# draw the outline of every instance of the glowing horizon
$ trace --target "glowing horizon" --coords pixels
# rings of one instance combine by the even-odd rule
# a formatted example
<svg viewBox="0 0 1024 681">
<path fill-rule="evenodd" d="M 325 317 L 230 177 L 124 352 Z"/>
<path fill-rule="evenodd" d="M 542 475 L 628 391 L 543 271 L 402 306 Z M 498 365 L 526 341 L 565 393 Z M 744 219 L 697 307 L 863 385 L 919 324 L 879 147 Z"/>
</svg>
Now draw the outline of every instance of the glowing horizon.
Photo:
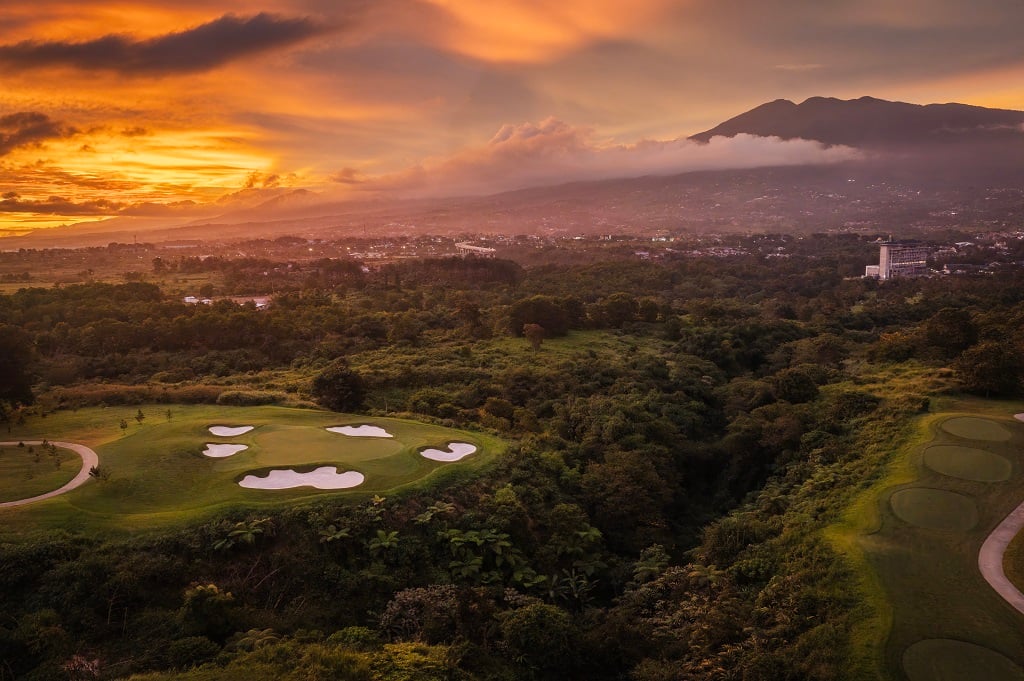
<svg viewBox="0 0 1024 681">
<path fill-rule="evenodd" d="M 269 0 L 258 6 L 236 0 L 137 3 L 10 0 L 0 11 L 0 69 L 6 85 L 0 96 L 0 232 L 15 232 L 118 217 L 180 219 L 208 217 L 301 188 L 335 200 L 370 185 L 383 192 L 439 192 L 445 184 L 475 193 L 538 181 L 606 176 L 611 159 L 664 166 L 666 153 L 680 151 L 677 141 L 773 98 L 870 95 L 919 103 L 954 102 L 1024 110 L 1024 60 L 1012 48 L 1024 8 L 1008 0 L 995 0 L 968 12 L 937 0 L 917 0 L 911 12 L 876 0 L 818 8 L 785 4 L 771 8 L 744 0 L 725 8 L 708 0 L 646 0 L 631 4 L 571 0 L 556 6 L 536 0 L 507 0 L 491 7 L 463 0 L 385 0 L 342 4 L 325 0 Z M 814 149 L 757 148 L 784 159 L 804 158 Z M 753 147 L 738 144 L 720 151 L 734 163 Z M 551 160 L 555 173 L 545 175 L 528 166 L 539 158 Z M 684 149 L 677 165 L 691 168 L 699 154 Z"/>
</svg>

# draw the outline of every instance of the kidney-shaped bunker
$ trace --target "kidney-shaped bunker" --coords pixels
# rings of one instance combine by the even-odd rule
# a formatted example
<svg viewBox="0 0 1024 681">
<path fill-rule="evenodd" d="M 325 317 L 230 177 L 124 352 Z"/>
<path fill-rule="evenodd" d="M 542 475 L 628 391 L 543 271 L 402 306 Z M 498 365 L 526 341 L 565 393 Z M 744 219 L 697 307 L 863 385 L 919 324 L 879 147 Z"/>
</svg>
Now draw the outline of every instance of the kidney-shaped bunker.
<svg viewBox="0 0 1024 681">
<path fill-rule="evenodd" d="M 365 478 L 363 474 L 355 471 L 347 471 L 340 474 L 336 466 L 323 466 L 305 473 L 300 473 L 291 469 L 277 469 L 269 471 L 265 478 L 250 474 L 241 479 L 238 484 L 243 487 L 253 489 L 288 489 L 307 486 L 325 490 L 352 488 L 362 484 Z"/>
<path fill-rule="evenodd" d="M 447 450 L 432 448 L 424 449 L 419 453 L 425 458 L 441 462 L 451 462 L 458 461 L 467 456 L 477 451 L 477 447 L 473 444 L 458 442 L 453 442 L 448 444 Z"/>
</svg>

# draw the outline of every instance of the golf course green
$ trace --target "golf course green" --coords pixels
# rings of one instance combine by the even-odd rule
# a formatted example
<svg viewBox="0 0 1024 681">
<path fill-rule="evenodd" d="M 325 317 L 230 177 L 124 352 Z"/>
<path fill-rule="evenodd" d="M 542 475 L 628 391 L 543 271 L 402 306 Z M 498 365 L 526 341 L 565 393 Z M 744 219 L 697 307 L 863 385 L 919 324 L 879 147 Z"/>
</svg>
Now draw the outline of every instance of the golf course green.
<svg viewBox="0 0 1024 681">
<path fill-rule="evenodd" d="M 925 416 L 907 444 L 894 453 L 883 479 L 869 489 L 862 500 L 851 506 L 844 527 L 860 527 L 853 543 L 868 575 L 863 582 L 878 612 L 871 634 L 864 633 L 881 678 L 915 681 L 1024 680 L 1024 617 L 988 583 L 978 567 L 981 545 L 1009 513 L 1024 499 L 1024 424 L 1014 421 L 1004 402 L 965 399 L 955 411 Z"/>
<path fill-rule="evenodd" d="M 971 529 L 977 522 L 978 515 L 976 507 L 972 499 L 960 494 L 940 489 L 920 488 L 915 487 L 896 491 L 890 499 L 892 509 L 899 518 L 910 524 L 921 528 L 937 530 L 964 531 Z"/>
<path fill-rule="evenodd" d="M 66 494 L 26 506 L 0 511 L 0 537 L 13 528 L 45 527 L 86 528 L 93 526 L 135 528 L 176 522 L 219 509 L 297 503 L 328 494 L 375 494 L 422 482 L 443 468 L 480 466 L 505 447 L 498 438 L 400 419 L 359 417 L 318 410 L 266 406 L 246 407 L 154 405 L 137 408 L 94 408 L 55 413 L 14 428 L 8 439 L 23 440 L 48 438 L 80 443 L 93 448 L 99 456 L 101 476 Z M 302 474 L 326 467 L 363 476 L 356 487 L 348 490 L 325 490 L 309 485 L 277 489 L 256 489 L 238 484 L 244 479 L 277 478 L 287 471 Z M 476 454 L 457 464 L 434 461 L 420 455 L 421 450 L 433 447 L 444 448 L 456 441 L 476 446 Z M 28 490 L 22 476 L 0 477 L 0 499 L 26 498 Z M 327 431 L 327 427 L 373 425 L 387 432 L 392 437 L 360 437 Z M 211 427 L 253 427 L 246 432 L 231 436 L 213 434 Z M 229 455 L 210 445 L 245 445 Z M 71 478 L 81 466 L 68 464 L 63 477 Z M 54 479 L 46 484 L 52 490 L 67 480 Z"/>
<path fill-rule="evenodd" d="M 982 482 L 998 482 L 1008 480 L 1014 468 L 1009 460 L 999 455 L 975 448 L 949 444 L 947 445 L 935 445 L 927 448 L 924 453 L 924 462 L 930 469 L 947 476 Z"/>
<path fill-rule="evenodd" d="M 972 417 L 955 417 L 944 421 L 941 425 L 941 429 L 947 433 L 958 438 L 999 442 L 1009 440 L 1012 434 L 1007 427 L 988 419 Z"/>
</svg>

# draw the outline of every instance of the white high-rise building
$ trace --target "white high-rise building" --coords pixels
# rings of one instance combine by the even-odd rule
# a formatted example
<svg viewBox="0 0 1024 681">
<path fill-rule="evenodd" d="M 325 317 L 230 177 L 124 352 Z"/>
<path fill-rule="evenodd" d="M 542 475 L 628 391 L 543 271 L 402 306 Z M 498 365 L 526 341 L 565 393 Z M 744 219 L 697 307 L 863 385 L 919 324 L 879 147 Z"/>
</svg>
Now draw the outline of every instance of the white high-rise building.
<svg viewBox="0 0 1024 681">
<path fill-rule="evenodd" d="M 891 241 L 880 243 L 879 264 L 866 266 L 864 277 L 876 277 L 880 280 L 886 280 L 898 277 L 918 276 L 927 273 L 927 260 L 931 252 L 930 247 L 915 243 L 902 243 Z"/>
</svg>

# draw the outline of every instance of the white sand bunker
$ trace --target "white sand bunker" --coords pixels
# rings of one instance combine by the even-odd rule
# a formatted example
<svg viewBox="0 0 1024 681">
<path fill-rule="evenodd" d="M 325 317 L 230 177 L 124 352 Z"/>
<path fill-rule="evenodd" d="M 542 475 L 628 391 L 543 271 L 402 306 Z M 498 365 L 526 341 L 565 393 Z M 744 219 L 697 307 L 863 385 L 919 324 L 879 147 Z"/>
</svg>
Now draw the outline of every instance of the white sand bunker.
<svg viewBox="0 0 1024 681">
<path fill-rule="evenodd" d="M 419 453 L 424 457 L 435 461 L 446 462 L 451 462 L 458 461 L 467 456 L 477 451 L 477 446 L 467 443 L 453 442 L 448 444 L 447 450 L 437 449 L 424 449 Z"/>
<path fill-rule="evenodd" d="M 358 426 L 344 426 L 330 427 L 326 428 L 327 431 L 355 437 L 370 437 L 393 438 L 394 436 L 378 426 L 368 425 L 360 425 Z"/>
<path fill-rule="evenodd" d="M 355 471 L 347 471 L 340 474 L 336 466 L 324 466 L 305 473 L 299 473 L 291 469 L 277 469 L 269 471 L 266 477 L 261 477 L 254 475 L 246 475 L 238 484 L 243 487 L 253 489 L 287 489 L 305 486 L 313 487 L 317 489 L 328 490 L 350 488 L 360 485 L 365 479 L 363 474 Z"/>
<path fill-rule="evenodd" d="M 237 427 L 223 426 L 209 426 L 209 431 L 214 435 L 222 437 L 232 437 L 244 434 L 254 429 L 254 426 L 241 426 Z"/>
<path fill-rule="evenodd" d="M 231 456 L 248 448 L 248 445 L 230 444 L 221 444 L 207 443 L 206 448 L 202 453 L 204 456 L 215 458 L 223 458 Z"/>
</svg>

